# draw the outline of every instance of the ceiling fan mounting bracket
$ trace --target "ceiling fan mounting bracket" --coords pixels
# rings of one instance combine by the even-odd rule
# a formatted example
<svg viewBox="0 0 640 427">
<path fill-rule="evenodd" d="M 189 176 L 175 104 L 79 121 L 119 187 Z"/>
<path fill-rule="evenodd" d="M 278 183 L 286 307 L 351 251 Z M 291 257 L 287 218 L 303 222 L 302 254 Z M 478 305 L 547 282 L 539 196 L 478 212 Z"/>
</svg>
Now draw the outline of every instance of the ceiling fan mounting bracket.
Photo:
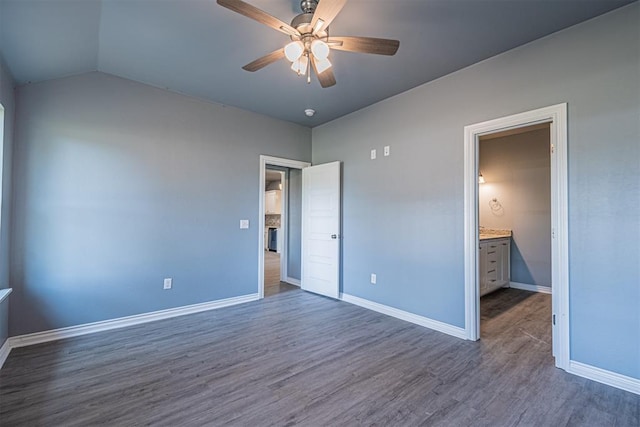
<svg viewBox="0 0 640 427">
<path fill-rule="evenodd" d="M 301 0 L 300 5 L 303 14 L 313 14 L 318 4 L 318 0 Z"/>
</svg>

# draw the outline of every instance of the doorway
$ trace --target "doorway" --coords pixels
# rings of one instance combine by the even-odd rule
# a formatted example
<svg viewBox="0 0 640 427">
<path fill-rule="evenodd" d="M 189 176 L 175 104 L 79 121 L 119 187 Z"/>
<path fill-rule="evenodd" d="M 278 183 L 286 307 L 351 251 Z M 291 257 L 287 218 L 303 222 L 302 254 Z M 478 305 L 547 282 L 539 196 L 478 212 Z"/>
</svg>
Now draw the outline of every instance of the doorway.
<svg viewBox="0 0 640 427">
<path fill-rule="evenodd" d="M 301 231 L 302 187 L 302 172 L 298 169 L 287 168 L 279 166 L 267 165 L 265 173 L 265 200 L 264 219 L 265 223 L 264 238 L 264 291 L 265 297 L 300 288 L 301 258 Z"/>
<path fill-rule="evenodd" d="M 479 273 L 481 252 L 479 234 L 479 208 L 478 204 L 480 171 L 479 166 L 479 145 L 481 137 L 499 132 L 513 132 L 525 127 L 537 125 L 548 124 L 550 129 L 551 177 L 551 282 L 553 287 L 551 315 L 549 321 L 552 325 L 552 347 L 556 366 L 566 370 L 569 362 L 568 249 L 567 168 L 567 149 L 566 104 L 557 105 L 484 122 L 465 127 L 465 182 L 465 328 L 468 340 L 478 340 L 480 336 L 480 300 L 481 286 Z M 499 199 L 496 208 L 500 207 Z"/>
<path fill-rule="evenodd" d="M 341 211 L 341 165 L 338 161 L 312 166 L 311 163 L 260 155 L 260 176 L 258 244 L 259 255 L 258 260 L 258 290 L 260 299 L 265 297 L 264 271 L 265 267 L 265 210 L 266 196 L 265 188 L 267 167 L 288 168 L 290 174 L 300 172 L 301 197 L 300 228 L 293 227 L 290 220 L 284 219 L 282 254 L 282 258 L 289 260 L 288 250 L 292 247 L 288 235 L 300 231 L 300 287 L 306 291 L 333 298 L 339 298 L 340 287 Z M 285 263 L 281 263 L 285 275 L 288 267 Z M 287 186 L 286 179 L 283 188 Z M 285 195 L 285 208 L 287 203 Z"/>
<path fill-rule="evenodd" d="M 303 168 L 310 167 L 310 163 L 267 156 L 260 156 L 259 237 L 259 259 L 258 278 L 260 298 L 293 289 L 300 286 L 299 274 L 300 264 L 300 218 L 301 200 L 300 196 L 290 197 L 292 193 L 301 194 L 301 172 Z"/>
<path fill-rule="evenodd" d="M 282 272 L 282 262 L 284 257 L 281 258 L 283 241 L 283 226 L 287 225 L 285 202 L 283 195 L 287 193 L 284 187 L 287 178 L 287 168 L 276 168 L 268 164 L 265 179 L 265 209 L 263 213 L 265 217 L 264 276 L 265 296 L 273 295 L 290 289 L 291 285 L 286 283 L 283 279 Z"/>
<path fill-rule="evenodd" d="M 480 338 L 490 345 L 508 346 L 515 340 L 525 343 L 529 356 L 537 355 L 539 361 L 547 360 L 552 341 L 551 312 L 551 184 L 550 123 L 547 122 L 479 136 L 478 164 L 479 262 L 478 266 L 480 319 Z"/>
</svg>

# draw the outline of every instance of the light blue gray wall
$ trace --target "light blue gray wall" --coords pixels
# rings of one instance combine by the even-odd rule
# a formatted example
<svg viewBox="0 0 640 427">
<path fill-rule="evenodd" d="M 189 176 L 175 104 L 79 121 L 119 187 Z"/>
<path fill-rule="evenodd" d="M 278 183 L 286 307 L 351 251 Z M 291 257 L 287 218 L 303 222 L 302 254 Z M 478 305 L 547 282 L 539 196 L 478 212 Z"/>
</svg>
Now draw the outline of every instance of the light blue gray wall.
<svg viewBox="0 0 640 427">
<path fill-rule="evenodd" d="M 488 228 L 512 230 L 511 259 L 511 281 L 526 284 L 550 287 L 552 283 L 551 246 L 551 233 L 550 132 L 548 128 L 525 133 L 480 141 L 479 166 L 486 183 L 479 186 L 479 215 L 480 225 Z M 492 199 L 498 200 L 499 207 L 495 208 Z"/>
<path fill-rule="evenodd" d="M 319 127 L 313 129 L 313 163 L 343 160 L 343 292 L 461 327 L 464 327 L 463 126 L 559 103 L 568 102 L 569 168 L 570 309 L 571 359 L 640 379 L 640 167 L 640 4 L 636 3 L 475 65 Z M 381 151 L 384 145 L 391 145 L 391 156 L 369 160 L 370 149 Z M 377 285 L 369 285 L 369 274 L 377 273 Z"/>
<path fill-rule="evenodd" d="M 13 287 L 10 332 L 11 336 L 237 296 L 257 293 L 258 236 L 259 160 L 261 154 L 309 161 L 311 152 L 311 130 L 300 126 L 229 107 L 213 104 L 97 72 L 17 88 L 17 105 L 14 173 L 15 185 L 11 281 Z M 173 277 L 173 290 L 162 290 L 164 277 Z M 239 219 L 250 219 L 250 230 L 239 230 Z"/>
<path fill-rule="evenodd" d="M 289 208 L 288 212 L 289 218 L 288 242 L 287 263 L 287 269 L 288 277 L 301 280 L 301 249 L 302 205 L 302 171 L 295 169 L 289 169 L 288 175 L 289 185 Z"/>
<path fill-rule="evenodd" d="M 0 103 L 4 108 L 4 135 L 2 143 L 1 161 L 2 187 L 0 221 L 0 289 L 9 287 L 9 273 L 10 239 L 12 170 L 13 134 L 15 109 L 14 88 L 14 82 L 0 54 Z M 9 297 L 0 304 L 0 348 L 8 336 L 8 327 Z"/>
</svg>

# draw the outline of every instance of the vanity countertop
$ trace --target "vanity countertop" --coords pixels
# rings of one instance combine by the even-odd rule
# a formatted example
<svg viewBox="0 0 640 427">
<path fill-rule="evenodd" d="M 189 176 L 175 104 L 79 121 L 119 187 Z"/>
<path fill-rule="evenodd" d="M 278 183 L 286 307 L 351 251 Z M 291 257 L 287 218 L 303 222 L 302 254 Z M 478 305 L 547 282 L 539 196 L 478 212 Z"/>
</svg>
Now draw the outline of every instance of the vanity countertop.
<svg viewBox="0 0 640 427">
<path fill-rule="evenodd" d="M 494 239 L 504 238 L 508 238 L 512 237 L 512 231 L 505 229 L 494 229 L 480 228 L 479 239 L 480 241 Z"/>
</svg>

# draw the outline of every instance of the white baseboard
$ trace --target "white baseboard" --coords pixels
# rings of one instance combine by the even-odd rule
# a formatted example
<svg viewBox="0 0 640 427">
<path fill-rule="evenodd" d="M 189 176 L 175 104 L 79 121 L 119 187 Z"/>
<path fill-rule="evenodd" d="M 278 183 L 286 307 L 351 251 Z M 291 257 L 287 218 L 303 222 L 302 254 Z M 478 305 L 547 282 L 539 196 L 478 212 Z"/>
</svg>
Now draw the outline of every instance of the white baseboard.
<svg viewBox="0 0 640 427">
<path fill-rule="evenodd" d="M 301 283 L 299 279 L 295 279 L 290 277 L 287 277 L 285 281 L 285 282 L 295 286 L 301 287 Z"/>
<path fill-rule="evenodd" d="M 0 348 L 0 369 L 9 355 L 11 349 L 36 344 L 72 337 L 131 326 L 154 321 L 221 308 L 257 300 L 259 299 L 258 293 L 242 296 L 147 313 L 115 319 L 36 333 L 8 338 Z M 447 334 L 465 340 L 467 336 L 464 329 L 391 307 L 347 294 L 341 294 L 340 300 L 365 308 Z M 567 372 L 607 385 L 640 395 L 640 379 L 630 377 L 572 360 L 569 364 Z"/>
<path fill-rule="evenodd" d="M 361 298 L 347 294 L 342 293 L 339 298 L 346 302 L 365 308 L 406 321 L 440 332 L 462 339 L 467 339 L 467 334 L 465 329 L 434 320 L 402 310 L 374 302 Z"/>
<path fill-rule="evenodd" d="M 630 377 L 606 370 L 582 363 L 570 360 L 567 372 L 607 385 L 640 395 L 640 379 Z"/>
<path fill-rule="evenodd" d="M 548 294 L 552 294 L 552 288 L 547 286 L 533 285 L 515 282 L 510 282 L 509 286 L 512 288 L 524 290 L 534 292 L 536 292 Z"/>
<path fill-rule="evenodd" d="M 257 300 L 259 299 L 258 293 L 247 295 L 169 309 L 91 323 L 46 331 L 12 337 L 7 340 L 10 349 L 32 345 L 56 340 L 131 326 L 159 320 L 221 308 Z"/>
<path fill-rule="evenodd" d="M 9 355 L 9 354 L 11 350 L 11 347 L 8 339 L 6 339 L 4 343 L 0 349 L 0 370 Z"/>
</svg>

